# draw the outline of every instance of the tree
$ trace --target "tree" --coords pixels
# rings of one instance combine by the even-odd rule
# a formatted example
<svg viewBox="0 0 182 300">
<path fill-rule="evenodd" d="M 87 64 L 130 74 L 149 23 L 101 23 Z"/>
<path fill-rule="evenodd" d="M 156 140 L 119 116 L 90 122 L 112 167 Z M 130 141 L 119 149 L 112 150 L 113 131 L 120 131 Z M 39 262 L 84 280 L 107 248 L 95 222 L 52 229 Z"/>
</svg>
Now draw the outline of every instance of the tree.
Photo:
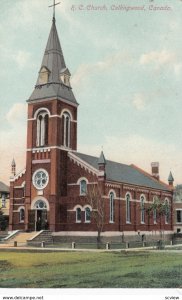
<svg viewBox="0 0 182 300">
<path fill-rule="evenodd" d="M 148 206 L 146 211 L 150 218 L 151 214 L 155 213 L 156 217 L 156 221 L 159 220 L 160 222 L 160 228 L 162 232 L 162 217 L 165 217 L 168 221 L 170 214 L 170 207 L 168 202 L 167 201 L 163 202 L 159 197 L 155 196 L 154 199 L 153 203 L 152 203 Z"/>
<path fill-rule="evenodd" d="M 101 188 L 98 184 L 94 184 L 89 186 L 87 192 L 86 196 L 87 200 L 92 208 L 92 218 L 94 219 L 97 229 L 97 247 L 100 248 L 101 242 L 101 233 L 103 229 L 104 223 L 104 200 L 102 197 L 102 193 Z"/>
</svg>

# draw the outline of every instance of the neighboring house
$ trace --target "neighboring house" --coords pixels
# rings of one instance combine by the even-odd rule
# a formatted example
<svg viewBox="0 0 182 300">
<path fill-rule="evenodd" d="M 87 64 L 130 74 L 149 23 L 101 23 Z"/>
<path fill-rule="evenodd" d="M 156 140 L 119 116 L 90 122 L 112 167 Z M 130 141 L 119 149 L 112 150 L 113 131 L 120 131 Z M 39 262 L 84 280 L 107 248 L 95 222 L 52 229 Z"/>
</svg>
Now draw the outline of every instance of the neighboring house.
<svg viewBox="0 0 182 300">
<path fill-rule="evenodd" d="M 174 232 L 177 233 L 182 233 L 182 184 L 178 185 L 177 185 L 174 190 L 174 197 L 173 204 L 174 202 L 173 208 L 173 212 L 174 218 L 173 223 L 174 221 Z"/>
<path fill-rule="evenodd" d="M 86 195 L 89 187 L 99 186 L 102 194 L 101 198 L 104 203 L 104 222 L 103 231 L 106 236 L 120 237 L 124 235 L 136 236 L 164 231 L 169 234 L 173 232 L 172 213 L 172 183 L 169 179 L 169 185 L 159 181 L 159 168 L 158 163 L 152 163 L 152 176 L 134 165 L 128 165 L 106 160 L 103 152 L 97 157 L 77 152 L 77 112 L 78 104 L 73 93 L 70 82 L 70 72 L 66 66 L 58 35 L 54 18 L 36 85 L 28 101 L 27 146 L 26 169 L 16 175 L 15 161 L 12 164 L 10 217 L 9 230 L 39 230 L 48 228 L 66 235 L 79 235 L 92 236 L 97 234 L 97 228 L 91 213 L 97 208 L 91 206 Z M 156 214 L 147 215 L 147 207 L 152 204 L 156 196 L 164 203 L 168 205 L 168 217 L 163 216 L 159 221 Z"/>
<path fill-rule="evenodd" d="M 9 186 L 8 186 L 2 182 L 0 182 L 0 207 L 4 215 L 5 215 L 8 221 L 9 215 L 9 208 L 10 194 L 10 190 Z"/>
</svg>

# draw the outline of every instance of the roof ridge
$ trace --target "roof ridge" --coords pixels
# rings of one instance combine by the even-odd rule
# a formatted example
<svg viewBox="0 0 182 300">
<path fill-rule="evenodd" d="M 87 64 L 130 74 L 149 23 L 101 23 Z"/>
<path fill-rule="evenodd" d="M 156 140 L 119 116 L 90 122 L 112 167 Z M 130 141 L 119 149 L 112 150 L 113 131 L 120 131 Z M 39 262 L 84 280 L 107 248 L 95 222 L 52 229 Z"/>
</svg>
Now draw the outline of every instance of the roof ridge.
<svg viewBox="0 0 182 300">
<path fill-rule="evenodd" d="M 130 165 L 115 161 L 107 159 L 106 160 L 105 158 L 106 162 L 110 162 L 115 163 L 120 165 L 124 165 L 125 166 L 130 167 Z M 88 154 L 83 153 L 76 151 L 78 152 L 74 152 L 82 155 L 89 156 L 95 158 L 99 160 L 99 157 Z"/>
<path fill-rule="evenodd" d="M 145 175 L 147 176 L 154 181 L 158 183 L 160 183 L 165 186 L 169 189 L 170 189 L 169 185 L 164 182 L 160 180 L 155 179 L 151 174 L 140 168 L 134 164 L 131 164 L 130 166 L 136 169 L 141 172 Z"/>
</svg>

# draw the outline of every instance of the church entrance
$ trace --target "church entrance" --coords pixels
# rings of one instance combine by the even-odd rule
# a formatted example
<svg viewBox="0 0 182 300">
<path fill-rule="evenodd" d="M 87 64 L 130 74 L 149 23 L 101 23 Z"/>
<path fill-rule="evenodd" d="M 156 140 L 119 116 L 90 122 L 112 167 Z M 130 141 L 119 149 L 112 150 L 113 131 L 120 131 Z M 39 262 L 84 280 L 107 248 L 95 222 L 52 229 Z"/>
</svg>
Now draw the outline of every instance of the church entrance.
<svg viewBox="0 0 182 300">
<path fill-rule="evenodd" d="M 47 214 L 47 210 L 37 210 L 35 211 L 36 215 L 35 218 L 36 222 L 35 226 L 36 231 L 44 230 L 48 230 L 48 225 Z"/>
<path fill-rule="evenodd" d="M 30 211 L 29 212 L 29 230 L 34 231 L 48 230 L 49 229 L 48 216 L 47 206 L 45 202 L 42 200 L 38 200 L 34 205 L 33 209 Z"/>
</svg>

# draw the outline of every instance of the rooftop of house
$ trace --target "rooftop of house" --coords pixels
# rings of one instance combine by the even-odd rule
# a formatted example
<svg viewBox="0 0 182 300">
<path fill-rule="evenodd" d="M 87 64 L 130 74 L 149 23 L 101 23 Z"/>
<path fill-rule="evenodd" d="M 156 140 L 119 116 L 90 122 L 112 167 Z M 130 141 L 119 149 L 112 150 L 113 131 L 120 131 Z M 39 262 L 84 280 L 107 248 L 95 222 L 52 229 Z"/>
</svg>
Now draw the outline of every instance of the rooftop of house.
<svg viewBox="0 0 182 300">
<path fill-rule="evenodd" d="M 4 192 L 9 193 L 9 186 L 8 186 L 2 182 L 0 180 L 0 192 Z"/>
</svg>

